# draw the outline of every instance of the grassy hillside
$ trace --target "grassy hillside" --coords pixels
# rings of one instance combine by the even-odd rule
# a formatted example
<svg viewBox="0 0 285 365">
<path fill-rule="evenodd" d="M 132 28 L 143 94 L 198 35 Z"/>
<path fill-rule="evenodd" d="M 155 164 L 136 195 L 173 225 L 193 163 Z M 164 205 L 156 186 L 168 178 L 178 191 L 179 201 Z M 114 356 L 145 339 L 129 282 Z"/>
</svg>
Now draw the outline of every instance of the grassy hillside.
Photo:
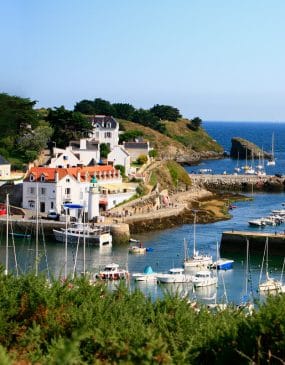
<svg viewBox="0 0 285 365">
<path fill-rule="evenodd" d="M 157 150 L 159 156 L 162 157 L 175 158 L 175 156 L 184 155 L 189 155 L 197 153 L 212 151 L 210 152 L 220 153 L 223 151 L 222 147 L 215 142 L 206 132 L 203 128 L 200 128 L 196 131 L 189 129 L 188 125 L 190 120 L 182 119 L 176 122 L 164 121 L 167 131 L 165 135 L 152 129 L 139 124 L 124 120 L 118 119 L 122 129 L 128 131 L 132 131 L 136 130 L 142 132 L 144 139 L 149 140 L 153 148 Z"/>
</svg>

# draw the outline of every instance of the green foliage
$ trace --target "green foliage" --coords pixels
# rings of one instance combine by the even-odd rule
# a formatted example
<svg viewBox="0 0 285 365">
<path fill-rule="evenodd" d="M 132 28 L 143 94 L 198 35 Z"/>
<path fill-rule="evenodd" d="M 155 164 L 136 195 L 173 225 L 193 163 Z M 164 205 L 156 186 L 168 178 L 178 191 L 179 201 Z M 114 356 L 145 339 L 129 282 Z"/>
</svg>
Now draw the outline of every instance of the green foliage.
<svg viewBox="0 0 285 365">
<path fill-rule="evenodd" d="M 235 365 L 253 363 L 258 364 L 281 363 L 285 356 L 285 295 L 270 296 L 251 317 L 231 306 L 220 312 L 210 313 L 203 306 L 198 313 L 189 305 L 187 301 L 165 293 L 164 297 L 153 301 L 138 290 L 129 293 L 126 283 L 119 283 L 113 292 L 99 282 L 94 285 L 89 284 L 88 278 L 77 278 L 73 281 L 68 280 L 63 283 L 54 279 L 48 284 L 44 276 L 24 275 L 18 278 L 11 275 L 5 276 L 2 271 L 0 275 L 0 364 L 7 365 L 19 363 L 50 364 L 169 364 L 230 364 Z"/>
<path fill-rule="evenodd" d="M 92 114 L 96 114 L 105 115 L 109 116 L 114 115 L 114 110 L 115 110 L 110 102 L 100 98 L 95 98 L 94 101 L 88 100 L 83 100 L 75 104 L 74 111 L 89 115 Z"/>
<path fill-rule="evenodd" d="M 119 135 L 119 143 L 121 144 L 125 141 L 133 141 L 138 137 L 140 137 L 144 134 L 140 131 L 134 130 L 130 130 L 128 131 L 123 133 Z"/>
<path fill-rule="evenodd" d="M 150 157 L 156 158 L 158 154 L 157 150 L 153 149 L 151 150 L 150 150 L 148 154 L 149 154 L 149 158 Z"/>
<path fill-rule="evenodd" d="M 112 103 L 113 112 L 113 116 L 116 118 L 124 119 L 128 120 L 132 120 L 134 112 L 135 112 L 135 108 L 131 105 L 127 103 L 114 103 L 113 105 Z"/>
<path fill-rule="evenodd" d="M 179 165 L 179 164 L 174 161 L 167 161 L 167 163 L 166 165 L 168 169 L 172 179 L 173 185 L 176 186 L 181 182 L 188 186 L 192 185 L 191 184 L 191 180 L 185 169 Z"/>
<path fill-rule="evenodd" d="M 149 111 L 160 119 L 165 120 L 173 121 L 177 121 L 177 119 L 181 118 L 181 115 L 178 109 L 174 107 L 166 105 L 161 105 L 157 104 L 153 106 Z"/>
<path fill-rule="evenodd" d="M 198 130 L 202 123 L 202 120 L 198 117 L 196 117 L 191 120 L 191 124 L 189 124 L 189 128 L 194 130 Z"/>
<path fill-rule="evenodd" d="M 110 149 L 109 145 L 105 143 L 101 143 L 100 146 L 100 154 L 101 158 L 107 158 L 108 154 L 110 153 Z"/>
<path fill-rule="evenodd" d="M 124 177 L 125 177 L 125 167 L 122 165 L 115 165 L 114 167 L 118 170 L 120 170 L 121 176 Z"/>
<path fill-rule="evenodd" d="M 138 196 L 142 196 L 146 195 L 148 191 L 145 185 L 141 182 L 140 182 L 136 189 L 136 192 Z"/>
<path fill-rule="evenodd" d="M 160 122 L 159 118 L 149 111 L 143 109 L 139 109 L 134 112 L 132 120 L 134 122 L 149 127 L 162 133 L 166 132 L 165 131 L 165 126 Z"/>
<path fill-rule="evenodd" d="M 136 160 L 137 164 L 142 165 L 146 163 L 147 163 L 148 159 L 149 158 L 145 155 L 140 155 L 139 157 L 138 155 L 137 162 Z"/>
<path fill-rule="evenodd" d="M 54 131 L 53 137 L 52 138 L 58 148 L 59 147 L 64 148 L 69 145 L 70 140 L 78 139 L 82 137 L 87 137 L 92 130 L 92 123 L 83 115 L 79 112 L 75 112 L 67 110 L 63 106 L 52 109 L 49 109 L 46 119 L 50 124 Z"/>
</svg>

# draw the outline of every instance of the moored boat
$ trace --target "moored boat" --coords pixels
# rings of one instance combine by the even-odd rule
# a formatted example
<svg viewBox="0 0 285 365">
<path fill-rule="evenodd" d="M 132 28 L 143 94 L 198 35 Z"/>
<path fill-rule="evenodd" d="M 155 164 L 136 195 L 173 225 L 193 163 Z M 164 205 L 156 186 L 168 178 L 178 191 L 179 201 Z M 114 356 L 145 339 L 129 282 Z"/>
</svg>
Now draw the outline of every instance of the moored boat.
<svg viewBox="0 0 285 365">
<path fill-rule="evenodd" d="M 184 273 L 184 269 L 182 268 L 171 268 L 168 273 L 163 274 L 157 274 L 157 280 L 158 282 L 167 284 L 168 283 L 180 283 L 191 282 L 193 278 L 193 276 L 192 275 L 188 275 Z"/>
<path fill-rule="evenodd" d="M 134 246 L 129 247 L 129 253 L 134 254 L 145 254 L 146 252 L 146 248 L 137 246 L 134 245 Z"/>
<path fill-rule="evenodd" d="M 153 272 L 153 270 L 151 266 L 146 266 L 144 269 L 143 273 L 133 273 L 132 276 L 133 277 L 135 281 L 152 282 L 156 282 L 157 280 L 157 273 Z"/>
<path fill-rule="evenodd" d="M 202 270 L 204 271 L 199 271 L 197 272 L 192 280 L 195 288 L 208 286 L 217 284 L 217 277 L 213 275 L 213 273 L 209 270 Z"/>
<path fill-rule="evenodd" d="M 105 245 L 112 244 L 112 236 L 110 232 L 110 227 L 108 226 L 91 225 L 87 223 L 76 223 L 67 228 L 53 229 L 53 232 L 56 240 L 60 242 L 75 243 L 81 243 L 85 242 L 87 244 L 92 244 L 102 246 L 100 245 Z"/>
<path fill-rule="evenodd" d="M 97 274 L 97 278 L 104 280 L 115 280 L 128 279 L 129 277 L 129 273 L 128 271 L 124 269 L 120 269 L 118 264 L 114 263 L 112 263 L 107 265 L 106 265 L 104 269 Z"/>
<path fill-rule="evenodd" d="M 216 261 L 212 263 L 213 264 L 209 266 L 212 268 L 217 268 L 219 270 L 225 270 L 232 269 L 233 267 L 234 260 L 231 259 L 221 258 Z"/>
</svg>

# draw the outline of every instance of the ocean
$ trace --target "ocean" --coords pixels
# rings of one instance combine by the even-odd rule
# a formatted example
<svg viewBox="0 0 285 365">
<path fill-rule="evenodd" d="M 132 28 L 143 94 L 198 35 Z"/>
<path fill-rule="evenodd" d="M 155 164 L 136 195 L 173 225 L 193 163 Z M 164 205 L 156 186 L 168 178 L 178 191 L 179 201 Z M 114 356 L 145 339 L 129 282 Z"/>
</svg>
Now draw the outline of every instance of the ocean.
<svg viewBox="0 0 285 365">
<path fill-rule="evenodd" d="M 164 272 L 173 267 L 181 267 L 184 259 L 184 239 L 186 240 L 189 250 L 193 250 L 193 225 L 187 224 L 161 231 L 148 232 L 132 237 L 142 241 L 145 247 L 152 247 L 154 252 L 149 252 L 144 255 L 128 255 L 128 246 L 114 246 L 110 248 L 105 247 L 101 248 L 87 247 L 86 251 L 87 259 L 86 266 L 88 271 L 97 271 L 107 264 L 113 262 L 117 263 L 133 272 L 142 272 L 146 265 L 152 266 L 153 270 L 159 272 Z M 232 219 L 210 224 L 196 224 L 196 247 L 199 251 L 211 254 L 215 259 L 222 232 L 226 230 L 250 230 L 248 220 L 268 215 L 272 209 L 281 209 L 281 203 L 285 201 L 285 193 L 274 194 L 256 193 L 251 195 L 254 200 L 245 202 L 236 202 L 237 208 L 231 211 Z M 136 284 L 131 280 L 130 290 L 137 288 L 155 300 L 166 292 L 182 293 L 206 303 L 216 298 L 220 301 L 226 291 L 229 302 L 239 303 L 244 294 L 245 282 L 245 252 L 241 252 L 237 255 L 232 254 L 227 257 L 234 259 L 234 268 L 225 272 L 219 272 L 219 288 L 215 286 L 194 291 L 190 284 L 166 285 L 165 286 L 148 283 Z M 227 150 L 230 150 L 231 138 L 235 136 L 246 138 L 269 151 L 271 147 L 271 136 L 274 131 L 275 137 L 276 166 L 268 168 L 268 173 L 284 173 L 285 169 L 285 124 L 278 123 L 214 122 L 204 122 L 203 125 L 210 135 Z M 51 275 L 56 277 L 64 272 L 64 244 L 55 242 L 54 237 L 41 237 L 40 242 L 40 270 L 47 273 L 47 265 Z M 15 239 L 18 263 L 21 273 L 34 269 L 35 251 L 34 243 L 26 239 Z M 198 166 L 187 166 L 188 170 L 210 167 L 215 172 L 227 171 L 232 173 L 236 162 L 228 158 L 220 160 L 204 161 Z M 256 297 L 262 257 L 250 255 L 250 283 L 249 288 Z M 280 279 L 283 257 L 270 257 L 269 266 L 271 276 Z M 76 247 L 70 245 L 68 251 L 68 269 L 71 274 L 75 263 Z M 83 248 L 80 247 L 75 271 L 80 275 L 83 268 Z M 0 262 L 5 265 L 5 237 L 2 233 L 0 249 Z M 264 231 L 285 231 L 285 224 L 277 227 L 266 227 Z M 12 270 L 14 265 L 13 254 L 13 248 L 10 247 L 10 267 Z M 117 284 L 110 284 L 111 289 Z"/>
</svg>

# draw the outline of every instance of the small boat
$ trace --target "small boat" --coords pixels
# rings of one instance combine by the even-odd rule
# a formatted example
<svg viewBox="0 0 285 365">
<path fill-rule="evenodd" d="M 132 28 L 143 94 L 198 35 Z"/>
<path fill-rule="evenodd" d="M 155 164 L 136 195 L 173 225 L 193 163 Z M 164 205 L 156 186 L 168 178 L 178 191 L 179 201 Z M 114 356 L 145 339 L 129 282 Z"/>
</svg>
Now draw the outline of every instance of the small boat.
<svg viewBox="0 0 285 365">
<path fill-rule="evenodd" d="M 153 272 L 152 267 L 150 266 L 146 266 L 144 269 L 143 273 L 133 273 L 132 276 L 133 277 L 135 281 L 150 282 L 156 282 L 157 280 L 157 273 Z"/>
<path fill-rule="evenodd" d="M 213 273 L 209 270 L 206 270 L 202 271 L 198 271 L 195 275 L 192 281 L 195 288 L 208 286 L 212 285 L 216 285 L 218 280 L 217 281 L 217 277 L 213 275 Z"/>
<path fill-rule="evenodd" d="M 129 253 L 134 254 L 145 254 L 146 252 L 146 248 L 138 246 L 131 246 L 129 249 Z"/>
<path fill-rule="evenodd" d="M 272 143 L 271 156 L 270 160 L 267 161 L 267 166 L 275 166 L 274 150 L 274 133 L 272 133 Z"/>
<path fill-rule="evenodd" d="M 97 274 L 96 277 L 103 280 L 115 280 L 128 279 L 129 277 L 129 273 L 128 271 L 124 269 L 120 269 L 118 264 L 112 263 L 107 265 L 106 265 L 104 269 Z"/>
<path fill-rule="evenodd" d="M 64 243 L 67 239 L 67 243 L 82 243 L 100 245 L 98 246 L 112 244 L 112 236 L 110 232 L 110 227 L 108 226 L 91 225 L 87 223 L 75 223 L 68 228 L 52 229 L 56 240 Z"/>
<path fill-rule="evenodd" d="M 270 292 L 279 293 L 282 291 L 282 281 L 277 280 L 269 277 L 268 270 L 268 236 L 266 239 L 262 264 L 261 269 L 258 288 L 260 292 L 265 293 L 272 293 Z M 266 280 L 263 282 L 261 282 L 264 262 L 265 261 Z"/>
<path fill-rule="evenodd" d="M 31 234 L 19 233 L 12 232 L 8 234 L 12 235 L 13 237 L 26 238 L 31 238 Z"/>
<path fill-rule="evenodd" d="M 232 269 L 233 267 L 234 260 L 231 259 L 221 258 L 216 261 L 211 264 L 213 265 L 210 265 L 210 268 L 214 269 L 217 268 L 219 270 L 225 270 Z"/>
<path fill-rule="evenodd" d="M 263 227 L 267 224 L 263 221 L 265 220 L 259 219 L 256 219 L 248 221 L 249 225 L 252 226 L 256 226 Z"/>
<path fill-rule="evenodd" d="M 203 267 L 207 267 L 212 264 L 212 256 L 209 255 L 199 254 L 199 251 L 196 250 L 196 212 L 194 212 L 193 235 L 193 255 L 189 257 L 187 255 L 187 249 L 186 240 L 184 239 L 185 258 L 184 259 L 184 268 L 192 268 Z"/>
<path fill-rule="evenodd" d="M 136 239 L 130 238 L 129 241 L 131 243 L 140 243 L 140 241 Z"/>
<path fill-rule="evenodd" d="M 192 282 L 193 277 L 192 275 L 188 275 L 184 273 L 184 269 L 182 268 L 171 268 L 168 273 L 163 274 L 157 274 L 157 280 L 158 282 L 167 284 L 168 283 L 179 283 Z"/>
</svg>

